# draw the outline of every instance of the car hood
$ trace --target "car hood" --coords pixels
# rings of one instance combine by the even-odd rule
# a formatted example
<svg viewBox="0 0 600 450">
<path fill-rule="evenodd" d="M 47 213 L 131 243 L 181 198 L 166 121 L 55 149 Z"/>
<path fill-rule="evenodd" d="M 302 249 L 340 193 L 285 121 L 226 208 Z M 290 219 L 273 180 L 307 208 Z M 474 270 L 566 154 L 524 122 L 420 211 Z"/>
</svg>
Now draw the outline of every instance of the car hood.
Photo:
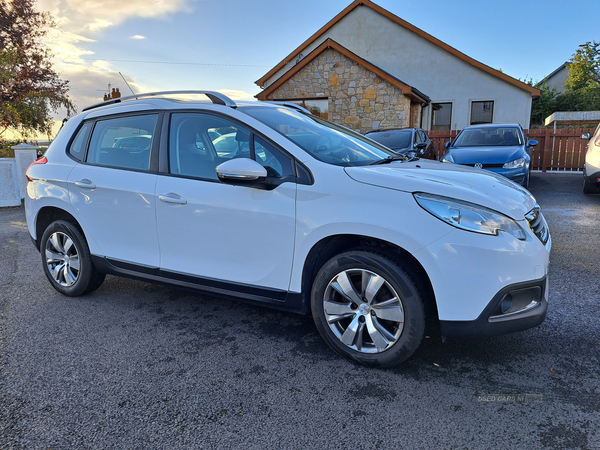
<svg viewBox="0 0 600 450">
<path fill-rule="evenodd" d="M 352 167 L 345 168 L 346 173 L 355 181 L 384 188 L 393 189 L 412 193 L 419 192 L 429 193 L 461 200 L 484 206 L 519 220 L 536 206 L 535 198 L 525 189 L 505 178 L 490 171 L 421 159 L 413 162 L 395 162 L 383 165 Z"/>
<path fill-rule="evenodd" d="M 450 153 L 452 156 L 455 163 L 460 164 L 474 164 L 478 162 L 485 164 L 503 164 L 523 156 L 523 151 L 522 147 L 514 146 L 485 146 L 483 147 L 467 147 L 451 148 Z"/>
</svg>

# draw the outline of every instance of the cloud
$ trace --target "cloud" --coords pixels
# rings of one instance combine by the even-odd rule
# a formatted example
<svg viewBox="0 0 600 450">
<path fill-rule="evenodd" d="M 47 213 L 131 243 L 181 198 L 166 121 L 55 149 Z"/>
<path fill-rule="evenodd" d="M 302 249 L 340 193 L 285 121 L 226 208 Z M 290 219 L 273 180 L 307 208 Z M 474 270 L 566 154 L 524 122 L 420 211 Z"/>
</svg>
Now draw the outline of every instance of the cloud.
<svg viewBox="0 0 600 450">
<path fill-rule="evenodd" d="M 145 36 L 137 35 L 133 35 L 135 36 L 131 36 L 130 39 L 139 40 L 143 40 L 147 38 Z"/>
<path fill-rule="evenodd" d="M 113 22 L 110 21 L 105 19 L 95 19 L 94 21 L 86 25 L 87 29 L 88 29 L 93 32 L 107 28 L 113 25 Z"/>
<path fill-rule="evenodd" d="M 138 17 L 149 18 L 155 17 L 160 18 L 172 13 L 180 11 L 186 11 L 190 9 L 186 4 L 188 0 L 105 0 L 38 0 L 38 9 L 42 11 L 49 11 L 61 26 L 66 26 L 68 30 L 75 32 L 89 31 L 97 32 L 114 25 L 118 25 L 129 19 Z"/>
<path fill-rule="evenodd" d="M 256 101 L 253 94 L 238 90 L 226 89 L 221 89 L 217 91 L 234 100 L 255 101 Z"/>
<path fill-rule="evenodd" d="M 86 48 L 86 44 L 93 43 L 101 39 L 103 34 L 111 27 L 119 25 L 127 20 L 141 17 L 161 19 L 170 14 L 191 9 L 186 4 L 194 0 L 37 0 L 37 10 L 50 12 L 56 22 L 56 27 L 50 30 L 45 40 L 53 55 L 53 69 L 64 79 L 69 80 L 69 95 L 80 111 L 85 107 L 102 101 L 104 93 L 100 87 L 119 87 L 123 96 L 131 93 L 111 62 L 87 58 L 95 53 Z M 135 92 L 149 92 L 148 86 L 139 86 L 135 80 L 128 80 Z M 66 112 L 62 111 L 55 116 L 60 122 L 64 117 Z M 133 35 L 131 39 L 145 39 L 144 35 Z"/>
<path fill-rule="evenodd" d="M 79 111 L 86 107 L 103 101 L 103 95 L 108 92 L 109 88 L 118 88 L 123 96 L 131 95 L 131 92 L 117 71 L 102 69 L 94 66 L 88 67 L 78 67 L 74 66 L 66 69 L 63 75 L 69 82 L 70 88 L 69 95 L 77 107 Z M 143 92 L 148 92 L 149 87 L 140 85 L 136 80 L 126 76 L 127 82 L 136 93 Z"/>
</svg>

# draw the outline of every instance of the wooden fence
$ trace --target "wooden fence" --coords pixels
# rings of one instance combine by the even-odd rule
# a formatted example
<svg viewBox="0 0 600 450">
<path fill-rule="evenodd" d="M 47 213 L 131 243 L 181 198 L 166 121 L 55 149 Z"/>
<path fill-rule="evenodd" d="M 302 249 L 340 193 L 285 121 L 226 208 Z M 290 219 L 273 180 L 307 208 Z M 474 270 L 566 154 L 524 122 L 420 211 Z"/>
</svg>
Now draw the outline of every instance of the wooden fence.
<svg viewBox="0 0 600 450">
<path fill-rule="evenodd" d="M 587 132 L 593 133 L 595 129 L 564 128 L 566 129 L 539 129 L 525 130 L 525 134 L 531 139 L 540 142 L 534 148 L 532 166 L 532 170 L 551 171 L 582 171 L 583 167 L 586 148 L 588 141 L 581 139 L 581 134 Z M 458 135 L 458 130 L 427 131 L 427 133 L 434 143 L 438 160 L 446 151 L 444 145 L 446 141 L 453 140 Z"/>
</svg>

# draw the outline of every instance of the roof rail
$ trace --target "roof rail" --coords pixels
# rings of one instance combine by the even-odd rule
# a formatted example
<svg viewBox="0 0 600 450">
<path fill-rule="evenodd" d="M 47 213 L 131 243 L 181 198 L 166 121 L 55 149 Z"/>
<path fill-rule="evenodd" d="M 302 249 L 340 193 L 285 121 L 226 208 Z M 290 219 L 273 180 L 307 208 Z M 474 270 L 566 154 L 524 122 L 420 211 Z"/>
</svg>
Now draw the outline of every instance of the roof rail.
<svg viewBox="0 0 600 450">
<path fill-rule="evenodd" d="M 282 101 L 269 101 L 270 104 L 275 104 L 284 106 L 292 108 L 309 115 L 313 114 L 306 108 L 298 104 L 292 102 Z"/>
<path fill-rule="evenodd" d="M 158 96 L 173 95 L 179 95 L 183 94 L 187 95 L 192 94 L 202 94 L 206 96 L 211 100 L 213 104 L 218 104 L 235 108 L 237 107 L 236 103 L 228 97 L 221 93 L 214 91 L 180 90 L 182 91 L 163 91 L 159 92 L 145 93 L 108 100 L 85 108 L 81 111 L 87 111 L 96 108 L 125 101 Z"/>
</svg>

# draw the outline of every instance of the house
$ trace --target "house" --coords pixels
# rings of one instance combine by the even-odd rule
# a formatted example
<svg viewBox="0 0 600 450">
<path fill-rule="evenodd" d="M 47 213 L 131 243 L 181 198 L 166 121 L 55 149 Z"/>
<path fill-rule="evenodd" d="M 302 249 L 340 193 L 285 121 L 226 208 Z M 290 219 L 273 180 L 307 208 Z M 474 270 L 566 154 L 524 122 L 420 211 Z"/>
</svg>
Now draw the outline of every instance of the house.
<svg viewBox="0 0 600 450">
<path fill-rule="evenodd" d="M 566 91 L 565 84 L 569 74 L 568 66 L 569 62 L 562 63 L 563 64 L 537 84 L 536 87 L 541 88 L 544 84 L 550 89 L 554 89 L 557 94 L 561 94 Z"/>
<path fill-rule="evenodd" d="M 330 120 L 361 132 L 381 128 L 419 126 L 428 130 L 460 129 L 471 124 L 492 123 L 519 123 L 525 128 L 529 128 L 532 99 L 541 96 L 539 90 L 471 58 L 368 0 L 356 0 L 347 7 L 256 82 L 263 90 L 256 97 L 263 101 L 293 101 Z"/>
</svg>

